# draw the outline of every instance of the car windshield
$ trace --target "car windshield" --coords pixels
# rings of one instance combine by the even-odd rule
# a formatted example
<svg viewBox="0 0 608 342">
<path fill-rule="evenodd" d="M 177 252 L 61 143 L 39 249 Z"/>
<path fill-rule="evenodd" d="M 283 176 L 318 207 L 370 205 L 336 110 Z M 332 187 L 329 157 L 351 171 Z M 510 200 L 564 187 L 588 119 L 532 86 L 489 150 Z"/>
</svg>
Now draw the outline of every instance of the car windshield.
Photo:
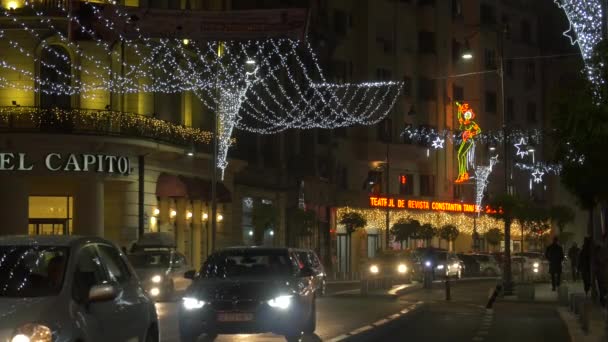
<svg viewBox="0 0 608 342">
<path fill-rule="evenodd" d="M 0 297 L 40 297 L 57 295 L 60 291 L 64 281 L 65 269 L 68 257 L 68 247 L 42 246 L 0 246 Z"/>
<path fill-rule="evenodd" d="M 294 267 L 294 263 L 287 252 L 278 250 L 248 249 L 238 250 L 223 251 L 210 256 L 200 272 L 203 278 L 223 278 L 244 277 L 287 276 L 293 273 Z"/>
<path fill-rule="evenodd" d="M 133 254 L 128 256 L 129 260 L 134 268 L 165 268 L 169 267 L 170 263 L 171 257 L 170 253 L 164 252 L 148 252 L 144 253 L 139 253 Z"/>
</svg>

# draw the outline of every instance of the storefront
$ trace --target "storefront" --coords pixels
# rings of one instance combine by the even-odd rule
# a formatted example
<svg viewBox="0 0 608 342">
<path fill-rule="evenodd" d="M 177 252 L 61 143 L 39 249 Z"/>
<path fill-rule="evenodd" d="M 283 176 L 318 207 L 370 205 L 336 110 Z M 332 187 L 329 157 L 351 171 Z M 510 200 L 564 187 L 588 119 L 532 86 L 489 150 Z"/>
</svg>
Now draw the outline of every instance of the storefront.
<svg viewBox="0 0 608 342">
<path fill-rule="evenodd" d="M 473 203 L 394 197 L 378 196 L 369 195 L 368 200 L 368 206 L 363 208 L 347 207 L 340 207 L 336 209 L 332 225 L 334 256 L 337 271 L 345 273 L 355 273 L 359 271 L 359 265 L 368 258 L 372 257 L 381 249 L 385 249 L 387 220 L 389 227 L 402 220 L 416 220 L 423 224 L 431 224 L 436 231 L 440 228 L 447 225 L 453 225 L 457 227 L 459 234 L 456 240 L 450 244 L 446 241 L 442 241 L 436 234 L 430 241 L 430 246 L 448 249 L 458 252 L 470 252 L 473 248 L 473 237 L 475 231 L 482 240 L 485 233 L 492 228 L 502 229 L 504 223 L 500 220 L 485 213 L 479 213 L 479 208 Z M 342 217 L 348 213 L 357 213 L 366 220 L 366 226 L 354 233 L 349 237 L 345 227 L 339 223 Z M 405 245 L 390 236 L 389 249 L 417 248 L 426 245 L 425 241 L 418 239 L 410 239 Z M 512 226 L 512 238 L 520 239 L 520 225 L 515 221 Z M 483 241 L 479 241 L 480 250 L 487 250 L 488 246 Z"/>
</svg>

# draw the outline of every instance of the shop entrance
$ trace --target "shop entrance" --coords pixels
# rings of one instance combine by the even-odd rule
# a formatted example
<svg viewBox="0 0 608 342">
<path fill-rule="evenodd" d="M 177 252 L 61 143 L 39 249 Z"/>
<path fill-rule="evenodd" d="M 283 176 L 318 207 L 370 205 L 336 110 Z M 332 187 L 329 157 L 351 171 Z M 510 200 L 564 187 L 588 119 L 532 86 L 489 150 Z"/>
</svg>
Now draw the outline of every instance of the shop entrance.
<svg viewBox="0 0 608 342">
<path fill-rule="evenodd" d="M 28 229 L 29 235 L 69 235 L 68 224 L 68 219 L 29 219 L 29 224 Z"/>
<path fill-rule="evenodd" d="M 28 231 L 29 235 L 71 235 L 72 231 L 73 205 L 73 196 L 29 196 L 29 220 Z"/>
</svg>

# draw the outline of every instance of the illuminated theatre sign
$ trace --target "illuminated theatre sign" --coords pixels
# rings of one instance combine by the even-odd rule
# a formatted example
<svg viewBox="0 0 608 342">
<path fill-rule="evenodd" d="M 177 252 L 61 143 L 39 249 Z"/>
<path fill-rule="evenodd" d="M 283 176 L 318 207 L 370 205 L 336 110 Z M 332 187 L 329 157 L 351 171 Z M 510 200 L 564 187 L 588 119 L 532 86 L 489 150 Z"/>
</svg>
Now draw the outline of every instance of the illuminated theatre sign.
<svg viewBox="0 0 608 342">
<path fill-rule="evenodd" d="M 397 209 L 420 210 L 443 212 L 464 213 L 475 213 L 479 211 L 479 209 L 475 204 L 471 204 L 458 202 L 432 201 L 422 200 L 410 200 L 401 198 L 377 196 L 370 196 L 369 199 L 370 207 L 377 208 L 392 208 Z"/>
</svg>

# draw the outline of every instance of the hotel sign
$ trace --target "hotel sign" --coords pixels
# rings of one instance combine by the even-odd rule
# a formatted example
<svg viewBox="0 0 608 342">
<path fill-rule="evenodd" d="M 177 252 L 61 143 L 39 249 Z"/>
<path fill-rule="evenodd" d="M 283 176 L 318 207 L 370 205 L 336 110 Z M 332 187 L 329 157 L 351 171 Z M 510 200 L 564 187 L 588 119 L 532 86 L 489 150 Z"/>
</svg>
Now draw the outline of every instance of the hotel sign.
<svg viewBox="0 0 608 342">
<path fill-rule="evenodd" d="M 31 171 L 38 167 L 38 164 L 43 164 L 43 167 L 52 172 L 57 172 L 61 171 L 68 172 L 92 172 L 122 175 L 129 175 L 131 171 L 130 161 L 128 157 L 102 154 L 70 154 L 50 153 L 46 155 L 40 160 L 31 160 L 26 153 L 8 153 L 0 152 L 0 172 L 5 171 Z"/>
<path fill-rule="evenodd" d="M 405 209 L 410 210 L 421 210 L 442 212 L 465 213 L 474 213 L 478 212 L 480 208 L 473 204 L 458 202 L 434 201 L 405 199 L 393 197 L 379 196 L 370 196 L 369 199 L 370 207 L 377 208 Z"/>
</svg>

